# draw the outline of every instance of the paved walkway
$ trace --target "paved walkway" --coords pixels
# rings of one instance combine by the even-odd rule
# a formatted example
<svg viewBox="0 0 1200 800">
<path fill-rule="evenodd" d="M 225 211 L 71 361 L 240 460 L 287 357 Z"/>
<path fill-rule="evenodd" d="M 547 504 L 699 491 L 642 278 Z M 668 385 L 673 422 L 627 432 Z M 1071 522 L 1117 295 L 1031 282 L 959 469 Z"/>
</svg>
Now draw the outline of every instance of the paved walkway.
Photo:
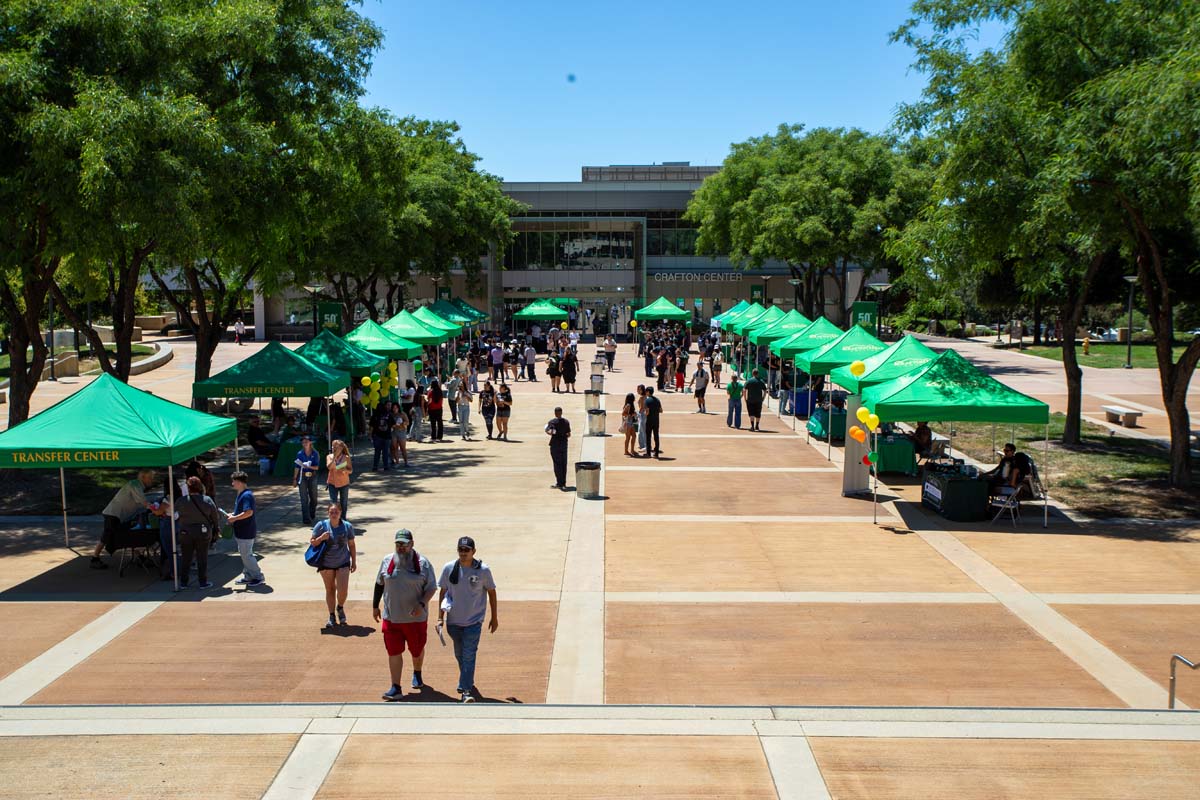
<svg viewBox="0 0 1200 800">
<path fill-rule="evenodd" d="M 235 587 L 237 557 L 222 548 L 211 567 L 218 589 L 174 595 L 147 574 L 88 571 L 84 558 L 64 549 L 55 523 L 1 524 L 0 601 L 6 616 L 6 648 L 0 656 L 0 776 L 16 797 L 88 787 L 89 796 L 192 795 L 295 797 L 382 796 L 396 788 L 378 765 L 395 751 L 434 765 L 449 751 L 470 751 L 489 766 L 485 795 L 834 797 L 1183 796 L 1200 776 L 1196 712 L 1165 713 L 1167 660 L 1172 652 L 1200 654 L 1200 530 L 1139 533 L 1055 519 L 1050 528 L 948 524 L 914 506 L 912 485 L 883 486 L 881 524 L 873 525 L 870 500 L 841 497 L 840 450 L 814 446 L 769 412 L 760 434 L 726 428 L 723 414 L 696 415 L 693 396 L 666 393 L 662 460 L 627 458 L 617 437 L 586 437 L 582 395 L 553 395 L 545 382 L 516 384 L 512 440 L 413 445 L 410 470 L 375 474 L 360 451 L 349 516 L 364 532 L 348 605 L 351 625 L 328 636 L 319 581 L 299 557 L 307 540 L 294 499 L 280 487 L 261 511 L 260 552 L 269 587 L 255 592 Z M 382 645 L 368 609 L 373 568 L 390 548 L 390 532 L 402 525 L 415 531 L 417 548 L 440 567 L 461 535 L 474 535 L 500 586 L 501 630 L 484 638 L 477 682 L 486 703 L 452 706 L 453 659 L 434 640 L 424 669 L 428 689 L 392 706 L 376 702 L 386 680 Z M 571 459 L 603 463 L 602 501 L 553 491 L 543 426 L 557 403 L 574 423 Z M 615 430 L 624 393 L 645 378 L 627 346 L 604 386 L 609 431 Z M 410 778 L 424 794 L 461 796 L 445 772 L 432 767 Z M 87 770 L 46 777 L 30 765 L 69 754 Z M 204 758 L 231 748 L 211 737 L 239 736 L 256 759 Z M 1182 703 L 1200 704 L 1200 676 L 1186 673 L 1179 684 Z M 155 780 L 131 787 L 128 774 L 153 768 Z M 72 533 L 87 542 L 97 526 L 82 522 Z M 710 389 L 710 410 L 724 411 L 723 394 Z M 164 397 L 181 390 L 163 373 Z"/>
</svg>

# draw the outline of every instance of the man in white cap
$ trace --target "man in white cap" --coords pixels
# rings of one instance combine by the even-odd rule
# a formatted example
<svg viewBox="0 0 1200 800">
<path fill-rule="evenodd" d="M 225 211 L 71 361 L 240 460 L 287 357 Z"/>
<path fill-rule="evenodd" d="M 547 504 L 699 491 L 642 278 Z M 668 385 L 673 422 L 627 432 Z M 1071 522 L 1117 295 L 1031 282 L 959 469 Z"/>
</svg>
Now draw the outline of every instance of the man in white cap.
<svg viewBox="0 0 1200 800">
<path fill-rule="evenodd" d="M 494 633 L 498 628 L 498 615 L 496 586 L 489 568 L 485 563 L 475 558 L 475 541 L 465 536 L 458 540 L 458 558 L 444 565 L 439 581 L 439 624 L 445 619 L 446 629 L 454 643 L 454 651 L 460 670 L 458 691 L 464 704 L 474 702 L 474 681 L 476 657 L 485 612 L 490 603 L 489 632 Z"/>
<path fill-rule="evenodd" d="M 413 665 L 412 689 L 419 690 L 424 686 L 421 673 L 427 636 L 428 618 L 427 604 L 437 590 L 435 575 L 430 562 L 413 549 L 413 532 L 403 528 L 394 533 L 395 551 L 383 559 L 377 575 L 373 600 L 373 618 L 381 624 L 384 643 L 388 654 L 391 686 L 382 696 L 385 701 L 396 701 L 402 698 L 403 655 L 406 645 L 411 654 Z"/>
</svg>

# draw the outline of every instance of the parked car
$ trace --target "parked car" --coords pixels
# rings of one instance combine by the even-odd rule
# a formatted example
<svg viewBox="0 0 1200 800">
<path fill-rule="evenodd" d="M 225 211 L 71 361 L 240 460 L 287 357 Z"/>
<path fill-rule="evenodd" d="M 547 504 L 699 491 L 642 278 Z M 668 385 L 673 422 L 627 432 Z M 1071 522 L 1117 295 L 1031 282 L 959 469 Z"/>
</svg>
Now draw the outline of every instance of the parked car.
<svg viewBox="0 0 1200 800">
<path fill-rule="evenodd" d="M 1110 342 L 1119 342 L 1119 334 L 1116 328 L 1098 328 L 1090 333 L 1090 338 L 1095 341 Z"/>
</svg>

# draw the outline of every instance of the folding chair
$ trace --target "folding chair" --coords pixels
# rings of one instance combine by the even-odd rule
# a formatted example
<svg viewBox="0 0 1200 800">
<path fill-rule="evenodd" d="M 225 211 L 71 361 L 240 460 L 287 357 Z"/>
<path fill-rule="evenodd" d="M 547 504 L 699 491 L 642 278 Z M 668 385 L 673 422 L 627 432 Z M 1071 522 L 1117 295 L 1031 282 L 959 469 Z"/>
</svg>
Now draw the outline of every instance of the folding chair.
<svg viewBox="0 0 1200 800">
<path fill-rule="evenodd" d="M 1015 487 L 1005 486 L 999 488 L 998 493 L 990 499 L 990 509 L 997 509 L 992 521 L 996 522 L 1006 511 L 1015 528 L 1021 516 L 1019 495 L 1023 486 Z"/>
</svg>

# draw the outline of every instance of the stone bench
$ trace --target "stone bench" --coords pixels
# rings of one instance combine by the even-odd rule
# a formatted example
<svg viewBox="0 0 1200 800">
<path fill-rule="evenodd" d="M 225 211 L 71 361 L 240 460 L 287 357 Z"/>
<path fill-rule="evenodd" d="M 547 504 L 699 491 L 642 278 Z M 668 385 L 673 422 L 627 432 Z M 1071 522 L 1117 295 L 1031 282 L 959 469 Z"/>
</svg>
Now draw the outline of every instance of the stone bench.
<svg viewBox="0 0 1200 800">
<path fill-rule="evenodd" d="M 1131 428 L 1137 427 L 1137 421 L 1143 412 L 1119 406 L 1102 406 L 1101 409 L 1105 413 L 1107 422 L 1114 423 L 1120 422 L 1124 427 Z"/>
</svg>

